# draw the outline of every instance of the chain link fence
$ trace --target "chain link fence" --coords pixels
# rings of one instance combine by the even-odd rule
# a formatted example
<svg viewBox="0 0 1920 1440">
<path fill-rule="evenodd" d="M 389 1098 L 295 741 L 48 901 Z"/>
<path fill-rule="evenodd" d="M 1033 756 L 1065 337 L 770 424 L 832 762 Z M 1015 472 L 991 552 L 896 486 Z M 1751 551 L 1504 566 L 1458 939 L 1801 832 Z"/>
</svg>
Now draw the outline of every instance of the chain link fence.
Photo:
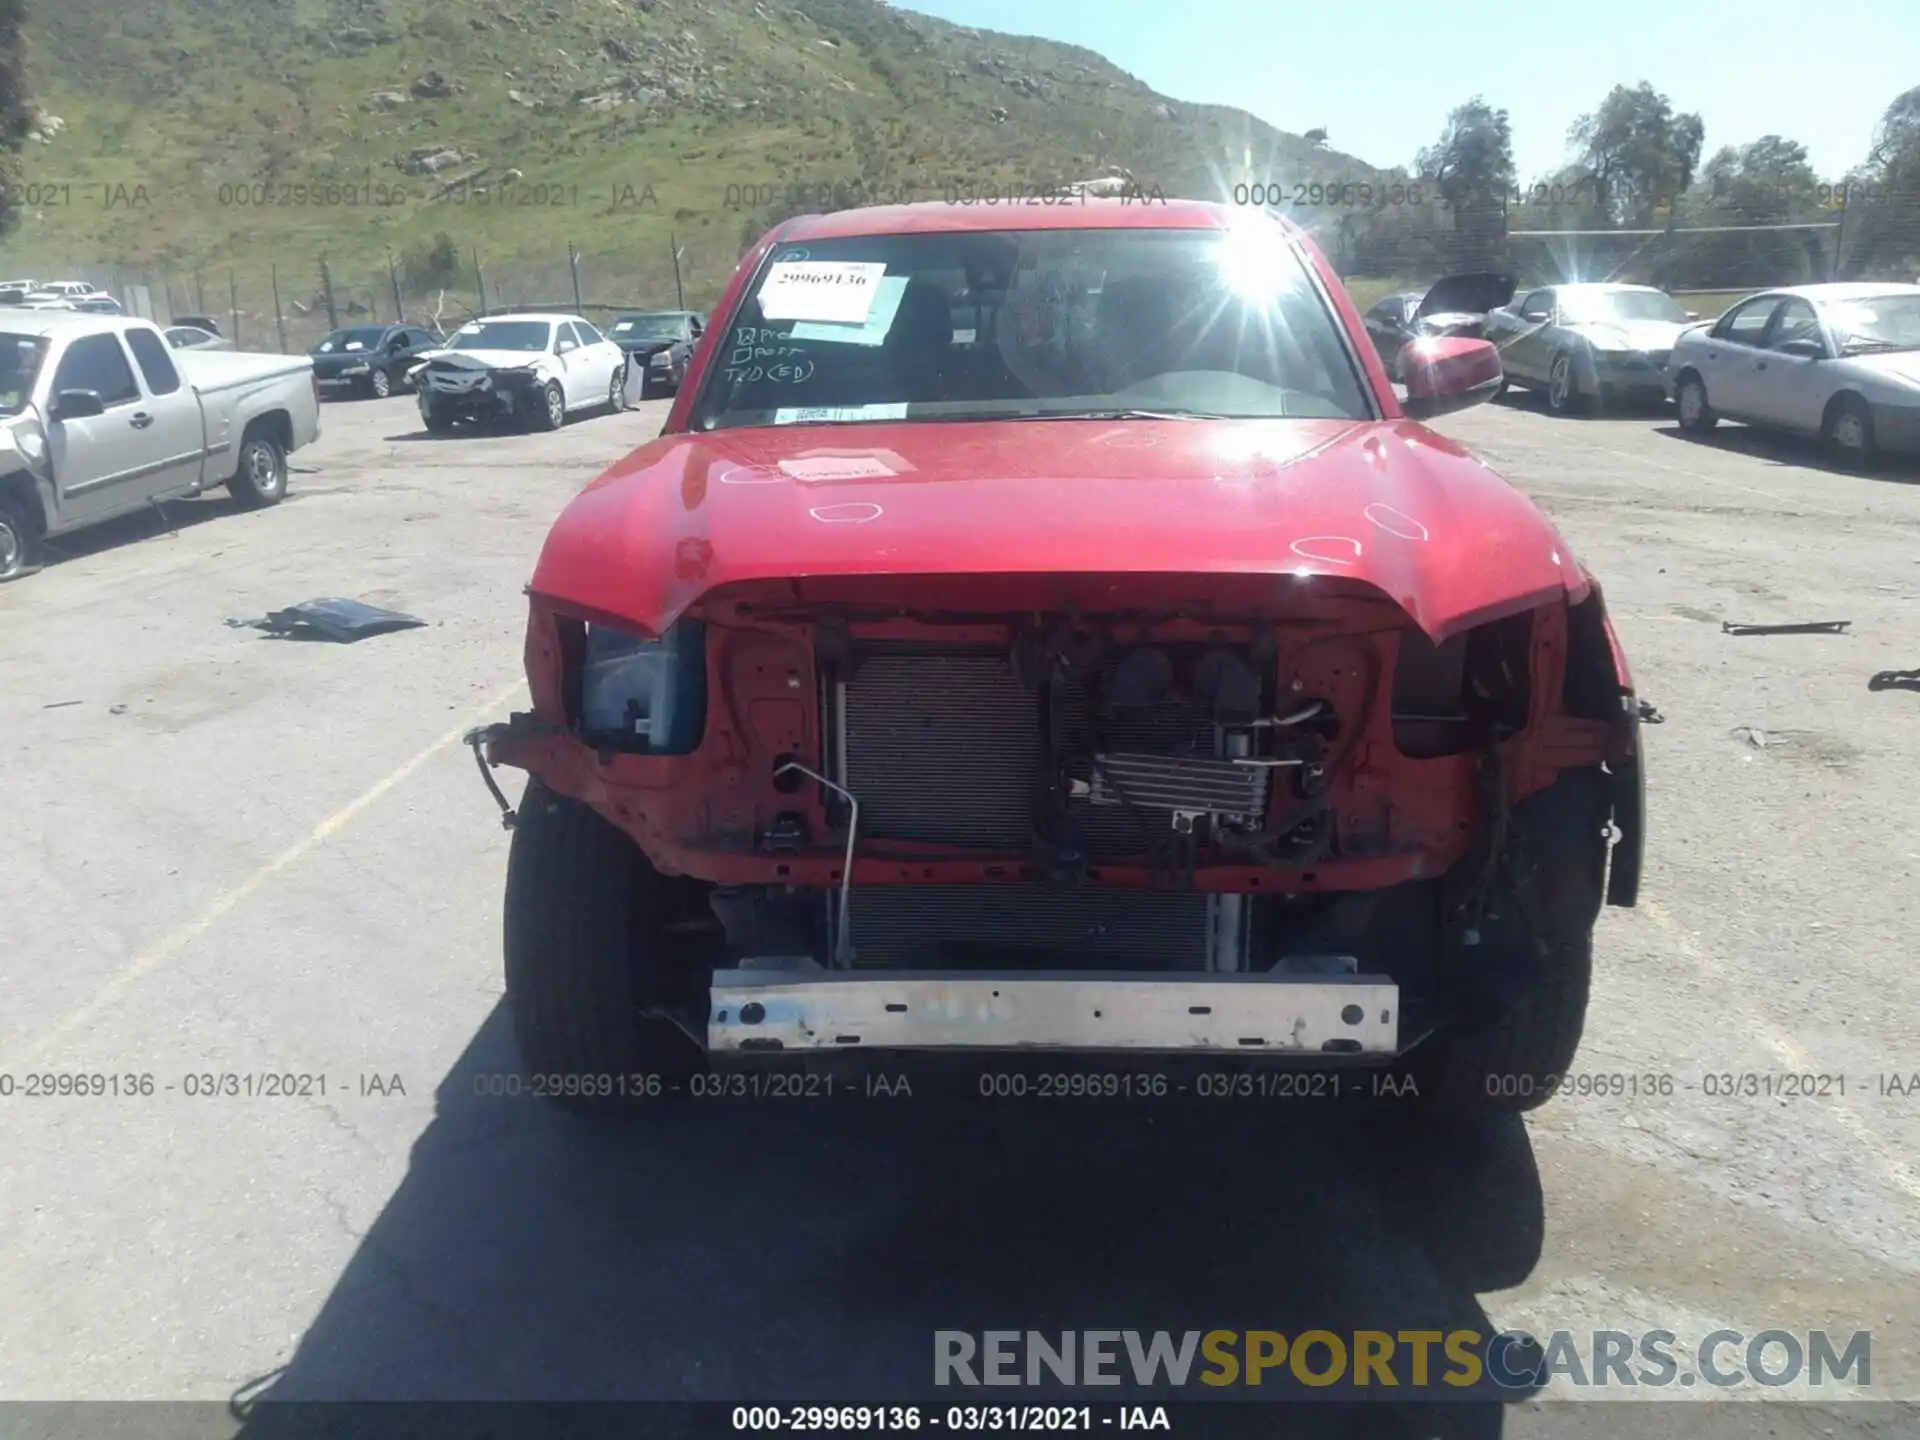
<svg viewBox="0 0 1920 1440">
<path fill-rule="evenodd" d="M 1266 196 L 1248 186 L 1248 199 L 1300 223 L 1324 250 L 1363 308 L 1384 293 L 1422 289 L 1444 274 L 1484 268 L 1512 274 L 1521 285 L 1611 280 L 1650 284 L 1712 305 L 1767 287 L 1840 279 L 1920 281 L 1920 186 L 1898 189 L 1867 184 L 1824 186 L 1803 193 L 1688 194 L 1676 202 L 1634 203 L 1584 186 L 1537 186 L 1493 196 L 1447 198 L 1415 181 L 1385 185 L 1313 186 L 1309 193 Z M 403 320 L 446 331 L 481 313 L 538 308 L 582 313 L 600 323 L 623 311 L 709 308 L 742 251 L 783 214 L 745 216 L 737 234 L 708 232 L 694 252 L 670 242 L 661 255 L 585 259 L 565 237 L 556 239 L 549 254 L 490 265 L 480 247 L 443 238 L 437 254 L 421 257 L 238 254 L 231 268 L 193 270 L 96 266 L 78 273 L 161 323 L 189 315 L 208 316 L 242 348 L 303 352 L 337 326 Z"/>
</svg>

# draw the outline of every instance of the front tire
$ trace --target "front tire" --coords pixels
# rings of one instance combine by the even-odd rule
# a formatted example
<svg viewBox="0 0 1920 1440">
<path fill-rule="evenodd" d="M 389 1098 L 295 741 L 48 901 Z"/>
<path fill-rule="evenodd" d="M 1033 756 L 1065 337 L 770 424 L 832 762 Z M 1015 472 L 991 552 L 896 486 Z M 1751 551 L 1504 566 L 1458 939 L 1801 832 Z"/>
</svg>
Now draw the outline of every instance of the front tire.
<svg viewBox="0 0 1920 1440">
<path fill-rule="evenodd" d="M 1854 472 L 1864 472 L 1872 469 L 1878 455 L 1871 412 L 1863 400 L 1853 394 L 1841 394 L 1830 403 L 1822 428 L 1822 439 L 1830 459 L 1839 467 Z"/>
<path fill-rule="evenodd" d="M 1675 401 L 1679 426 L 1683 432 L 1698 437 L 1704 436 L 1715 428 L 1719 420 L 1709 403 L 1703 380 L 1696 374 L 1690 371 L 1682 374 L 1676 386 Z"/>
<path fill-rule="evenodd" d="M 1592 977 L 1592 933 L 1602 905 L 1607 865 L 1609 804 L 1606 777 L 1598 771 L 1574 771 L 1513 809 L 1515 831 L 1525 837 L 1525 851 L 1487 916 L 1480 946 L 1462 952 L 1455 987 L 1484 986 L 1457 1027 L 1436 1037 L 1423 1096 L 1438 1114 L 1525 1113 L 1551 1099 L 1575 1058 L 1584 1028 Z M 1498 993 L 1503 985 L 1516 987 L 1502 998 Z"/>
<path fill-rule="evenodd" d="M 537 779 L 530 779 L 520 807 L 509 855 L 504 912 L 505 986 L 521 1057 L 539 1092 L 571 1110 L 604 1113 L 663 1098 L 705 1061 L 699 1046 L 670 1022 L 640 1015 L 641 1006 L 661 999 L 669 987 L 664 920 L 669 913 L 665 882 L 633 842 L 589 806 L 551 792 Z M 663 1093 L 650 1096 L 634 1077 L 659 1077 Z"/>
<path fill-rule="evenodd" d="M 288 486 L 287 456 L 277 440 L 262 430 L 248 431 L 242 440 L 236 473 L 228 483 L 229 492 L 241 508 L 258 509 L 274 505 L 284 498 Z"/>
<path fill-rule="evenodd" d="M 1563 352 L 1555 356 L 1551 364 L 1546 395 L 1549 409 L 1556 415 L 1572 416 L 1582 414 L 1586 407 L 1586 400 L 1580 393 L 1571 354 Z"/>
<path fill-rule="evenodd" d="M 391 395 L 393 388 L 392 374 L 382 369 L 376 369 L 371 373 L 369 384 L 371 395 L 377 399 L 385 399 Z"/>
<path fill-rule="evenodd" d="M 541 388 L 541 403 L 534 416 L 537 427 L 550 432 L 562 429 L 566 420 L 566 413 L 564 392 L 557 381 L 549 381 Z"/>
<path fill-rule="evenodd" d="M 0 494 L 0 582 L 23 578 L 38 569 L 38 531 L 27 503 L 16 494 Z"/>
<path fill-rule="evenodd" d="M 622 413 L 627 409 L 626 394 L 626 371 L 622 369 L 614 372 L 611 379 L 608 400 L 609 412 L 616 414 Z"/>
</svg>

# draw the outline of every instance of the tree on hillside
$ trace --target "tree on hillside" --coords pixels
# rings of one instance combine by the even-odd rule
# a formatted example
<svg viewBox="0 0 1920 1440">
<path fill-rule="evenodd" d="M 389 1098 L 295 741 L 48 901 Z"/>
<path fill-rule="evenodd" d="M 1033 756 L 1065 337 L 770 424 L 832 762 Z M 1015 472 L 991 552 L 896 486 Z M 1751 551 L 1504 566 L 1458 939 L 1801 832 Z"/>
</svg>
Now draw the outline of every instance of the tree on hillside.
<svg viewBox="0 0 1920 1440">
<path fill-rule="evenodd" d="M 1885 176 L 1920 163 L 1920 85 L 1896 96 L 1883 114 L 1869 158 L 1869 165 Z"/>
<path fill-rule="evenodd" d="M 406 291 L 411 294 L 423 295 L 437 289 L 453 288 L 463 280 L 463 265 L 459 247 L 450 235 L 444 231 L 436 234 L 431 242 L 414 246 L 403 255 L 400 266 L 401 277 Z"/>
<path fill-rule="evenodd" d="M 33 126 L 34 116 L 26 95 L 24 40 L 25 0 L 0 0 L 0 235 L 12 229 L 18 217 L 17 196 L 21 173 L 20 153 Z"/>
<path fill-rule="evenodd" d="M 1723 147 L 1707 160 L 1678 206 L 1685 224 L 1703 226 L 1756 226 L 1781 225 L 1823 219 L 1819 183 L 1803 145 L 1779 135 L 1767 135 L 1739 147 Z M 1829 232 L 1760 231 L 1694 235 L 1672 262 L 1683 266 L 1686 280 L 1701 286 L 1769 285 L 1825 279 L 1830 262 Z"/>
<path fill-rule="evenodd" d="M 1476 96 L 1450 112 L 1437 145 L 1420 150 L 1415 162 L 1416 173 L 1436 190 L 1453 214 L 1455 249 L 1449 260 L 1460 265 L 1496 263 L 1504 253 L 1506 200 L 1515 179 L 1511 127 L 1507 111 L 1490 107 L 1482 97 Z"/>
<path fill-rule="evenodd" d="M 1854 187 L 1847 209 L 1846 272 L 1854 277 L 1909 279 L 1920 272 L 1920 85 L 1898 95 L 1885 110 L 1866 163 L 1848 180 Z"/>
<path fill-rule="evenodd" d="M 1668 97 L 1644 81 L 1632 88 L 1617 84 L 1595 111 L 1579 117 L 1568 133 L 1585 178 L 1592 184 L 1613 223 L 1642 229 L 1653 225 L 1657 213 L 1672 205 L 1693 182 L 1704 139 L 1704 125 L 1698 113 L 1676 114 Z"/>
</svg>

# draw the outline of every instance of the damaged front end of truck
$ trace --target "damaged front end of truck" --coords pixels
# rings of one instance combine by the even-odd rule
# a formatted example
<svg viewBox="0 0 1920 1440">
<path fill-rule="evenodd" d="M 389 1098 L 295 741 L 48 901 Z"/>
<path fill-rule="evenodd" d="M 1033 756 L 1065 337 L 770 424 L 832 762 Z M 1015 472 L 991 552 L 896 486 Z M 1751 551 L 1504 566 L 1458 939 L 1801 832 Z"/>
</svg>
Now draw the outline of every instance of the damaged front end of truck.
<svg viewBox="0 0 1920 1440">
<path fill-rule="evenodd" d="M 535 595 L 527 656 L 535 709 L 473 737 L 484 760 L 534 775 L 518 818 L 508 920 L 510 983 L 518 945 L 528 992 L 547 994 L 556 937 L 587 930 L 630 964 L 624 984 L 588 1002 L 631 1001 L 632 1015 L 596 1013 L 604 1050 L 573 1062 L 590 1073 L 681 1070 L 707 1055 L 788 1056 L 843 1050 L 1170 1053 L 1388 1065 L 1454 1034 L 1494 1034 L 1543 984 L 1584 986 L 1590 931 L 1603 899 L 1633 903 L 1642 837 L 1636 714 L 1595 589 L 1432 637 L 1381 591 L 1337 577 L 1055 575 L 806 580 L 750 583 L 707 595 L 659 634 Z M 1492 1071 L 1471 1057 L 1453 1097 L 1467 1103 Z"/>
<path fill-rule="evenodd" d="M 1637 703 L 1597 587 L 1541 512 L 1476 456 L 1407 417 L 1460 408 L 1498 389 L 1498 354 L 1471 339 L 1424 341 L 1399 403 L 1324 261 L 1293 228 L 1192 201 L 1161 208 L 1090 202 L 1084 210 L 1002 218 L 940 206 L 854 211 L 787 222 L 742 263 L 662 434 L 576 496 L 553 528 L 532 581 L 526 661 L 534 708 L 473 736 L 478 761 L 531 772 L 515 824 L 506 898 L 506 984 L 525 1061 L 537 1073 L 584 1077 L 564 1099 L 620 1102 L 620 1079 L 707 1064 L 946 1053 L 1408 1069 L 1443 1106 L 1524 1108 L 1547 1097 L 1579 1044 L 1600 907 L 1634 902 L 1643 838 Z"/>
</svg>

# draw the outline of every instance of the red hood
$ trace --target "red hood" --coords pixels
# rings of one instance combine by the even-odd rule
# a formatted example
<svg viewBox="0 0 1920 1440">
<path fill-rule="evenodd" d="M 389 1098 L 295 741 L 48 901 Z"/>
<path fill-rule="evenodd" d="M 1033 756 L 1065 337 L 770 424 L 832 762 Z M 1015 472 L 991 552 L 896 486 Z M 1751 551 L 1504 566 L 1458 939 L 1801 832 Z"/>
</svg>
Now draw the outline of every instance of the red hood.
<svg viewBox="0 0 1920 1440">
<path fill-rule="evenodd" d="M 533 580 L 533 592 L 582 609 L 624 617 L 658 634 L 705 593 L 741 582 L 810 576 L 1101 573 L 1317 574 L 1359 580 L 1387 594 L 1434 638 L 1521 607 L 1585 593 L 1586 579 L 1560 536 L 1529 500 L 1467 451 L 1410 420 L 1153 421 L 1137 420 L 879 424 L 775 427 L 665 436 L 636 451 L 577 496 L 552 528 Z"/>
</svg>

